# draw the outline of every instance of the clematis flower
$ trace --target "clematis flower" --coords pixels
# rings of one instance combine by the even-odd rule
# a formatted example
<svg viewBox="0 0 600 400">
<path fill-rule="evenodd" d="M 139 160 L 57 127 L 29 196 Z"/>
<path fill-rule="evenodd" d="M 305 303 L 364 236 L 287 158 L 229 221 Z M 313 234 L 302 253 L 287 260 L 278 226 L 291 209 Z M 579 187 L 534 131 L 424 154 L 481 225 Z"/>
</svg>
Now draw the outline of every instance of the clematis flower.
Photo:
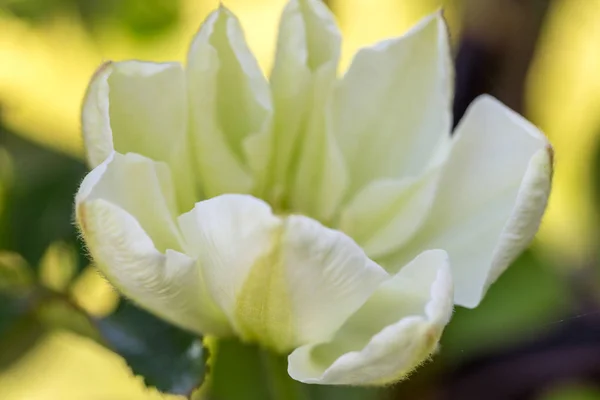
<svg viewBox="0 0 600 400">
<path fill-rule="evenodd" d="M 267 81 L 247 45 L 238 19 L 223 6 L 208 17 L 191 43 L 187 64 L 129 61 L 104 64 L 93 77 L 84 102 L 82 125 L 91 170 L 76 196 L 76 218 L 94 261 L 114 286 L 139 305 L 174 324 L 201 334 L 223 337 L 233 335 L 289 356 L 289 375 L 306 383 L 367 385 L 384 384 L 401 379 L 433 353 L 455 306 L 476 307 L 489 287 L 534 237 L 550 192 L 553 153 L 547 139 L 534 126 L 490 96 L 478 97 L 451 136 L 452 68 L 446 26 L 439 12 L 424 19 L 404 35 L 360 50 L 345 73 L 338 76 L 341 35 L 329 10 L 319 0 L 291 0 L 283 11 L 273 69 Z"/>
</svg>

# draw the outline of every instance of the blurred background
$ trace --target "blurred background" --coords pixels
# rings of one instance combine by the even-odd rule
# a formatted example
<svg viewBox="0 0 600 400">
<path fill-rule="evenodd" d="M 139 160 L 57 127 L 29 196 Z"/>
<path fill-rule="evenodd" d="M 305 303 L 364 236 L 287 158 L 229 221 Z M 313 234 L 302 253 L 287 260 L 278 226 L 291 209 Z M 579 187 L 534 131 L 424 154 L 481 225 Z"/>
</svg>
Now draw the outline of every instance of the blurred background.
<svg viewBox="0 0 600 400">
<path fill-rule="evenodd" d="M 457 72 L 454 111 L 457 122 L 470 101 L 480 93 L 491 93 L 541 127 L 555 146 L 556 171 L 550 205 L 534 245 L 497 282 L 477 310 L 458 309 L 444 336 L 439 353 L 409 379 L 385 390 L 319 391 L 321 399 L 506 399 L 581 400 L 600 399 L 600 135 L 600 0 L 329 0 L 344 35 L 343 69 L 359 47 L 402 33 L 423 16 L 443 6 L 452 39 Z M 37 280 L 53 290 L 70 295 L 78 306 L 94 315 L 106 315 L 116 306 L 117 296 L 89 265 L 72 223 L 73 196 L 85 173 L 79 117 L 81 100 L 92 73 L 105 59 L 184 60 L 190 39 L 207 13 L 219 5 L 217 0 L 0 0 L 0 290 L 20 290 L 16 283 Z M 13 323 L 14 307 L 0 295 L 0 400 L 58 399 L 166 399 L 133 376 L 122 360 L 99 345 L 32 315 Z M 249 43 L 265 71 L 270 70 L 279 15 L 286 0 L 223 0 L 240 18 Z"/>
</svg>

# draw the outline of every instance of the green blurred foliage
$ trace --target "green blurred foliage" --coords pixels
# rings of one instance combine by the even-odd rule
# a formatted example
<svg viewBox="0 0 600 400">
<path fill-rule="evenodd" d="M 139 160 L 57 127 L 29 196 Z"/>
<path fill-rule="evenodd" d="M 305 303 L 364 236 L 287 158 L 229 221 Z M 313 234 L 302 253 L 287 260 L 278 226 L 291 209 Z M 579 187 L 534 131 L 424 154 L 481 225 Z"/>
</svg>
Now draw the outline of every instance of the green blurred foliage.
<svg viewBox="0 0 600 400">
<path fill-rule="evenodd" d="M 35 24 L 43 23 L 52 19 L 55 15 L 67 12 L 74 13 L 87 22 L 91 29 L 98 24 L 107 21 L 114 21 L 130 34 L 139 38 L 152 37 L 161 34 L 177 25 L 180 17 L 180 1 L 175 0 L 46 0 L 1 0 L 0 8 L 20 18 Z"/>
<path fill-rule="evenodd" d="M 123 357 L 134 374 L 142 377 L 148 386 L 155 387 L 162 392 L 183 395 L 190 397 L 194 391 L 201 386 L 204 381 L 208 353 L 200 338 L 195 335 L 173 326 L 142 310 L 127 301 L 122 301 L 118 309 L 108 317 L 96 320 L 95 324 L 104 341 L 108 347 Z"/>
<path fill-rule="evenodd" d="M 44 253 L 50 244 L 59 241 L 75 246 L 78 255 L 77 270 L 87 265 L 87 260 L 73 223 L 73 197 L 87 169 L 83 163 L 40 147 L 8 133 L 4 133 L 5 140 L 0 144 L 9 152 L 13 161 L 13 183 L 4 200 L 5 207 L 0 234 L 0 249 L 12 251 L 21 255 L 36 269 Z"/>
<path fill-rule="evenodd" d="M 600 388 L 589 387 L 584 385 L 578 385 L 573 384 L 569 385 L 563 386 L 557 388 L 551 389 L 547 394 L 542 396 L 539 400 L 600 400 Z"/>
</svg>

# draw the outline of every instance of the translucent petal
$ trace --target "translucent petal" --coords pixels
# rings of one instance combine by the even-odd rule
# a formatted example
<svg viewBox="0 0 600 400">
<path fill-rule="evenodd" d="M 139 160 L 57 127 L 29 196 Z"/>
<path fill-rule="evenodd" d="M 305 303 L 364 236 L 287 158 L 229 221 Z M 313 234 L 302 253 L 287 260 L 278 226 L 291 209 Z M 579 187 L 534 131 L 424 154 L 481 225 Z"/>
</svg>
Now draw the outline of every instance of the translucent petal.
<svg viewBox="0 0 600 400">
<path fill-rule="evenodd" d="M 168 321 L 199 333 L 222 335 L 230 333 L 230 328 L 225 317 L 212 301 L 204 287 L 202 274 L 194 259 L 182 253 L 181 238 L 174 219 L 174 203 L 169 175 L 165 174 L 166 166 L 137 155 L 130 154 L 125 156 L 113 153 L 84 179 L 76 199 L 76 210 L 77 220 L 90 252 L 96 264 L 114 286 L 136 303 Z"/>
<path fill-rule="evenodd" d="M 440 250 L 432 250 L 423 253 L 401 270 L 397 275 L 383 283 L 357 312 L 350 317 L 331 340 L 325 343 L 307 345 L 294 350 L 289 357 L 288 372 L 292 378 L 307 383 L 365 385 L 383 385 L 399 380 L 428 358 L 435 349 L 444 327 L 450 319 L 453 306 L 452 281 L 446 253 Z"/>
<path fill-rule="evenodd" d="M 337 88 L 333 105 L 332 126 L 349 168 L 351 183 L 350 194 L 354 193 L 374 179 L 414 177 L 423 172 L 430 164 L 435 151 L 441 146 L 448 146 L 451 121 L 451 106 L 453 77 L 447 29 L 440 12 L 424 19 L 402 37 L 385 41 L 359 51 Z"/>
<path fill-rule="evenodd" d="M 184 71 L 178 63 L 151 63 L 136 61 L 107 63 L 98 70 L 91 82 L 84 101 L 82 116 L 82 126 L 89 164 L 94 168 L 107 158 L 113 150 L 123 153 L 133 152 L 168 164 L 172 171 L 177 192 L 177 199 L 180 209 L 188 210 L 197 199 L 196 189 L 191 171 L 190 151 L 187 131 L 187 102 Z"/>
<path fill-rule="evenodd" d="M 420 231 L 402 250 L 380 262 L 392 271 L 423 250 L 431 248 L 441 248 L 447 251 L 450 257 L 456 289 L 456 303 L 468 307 L 477 306 L 487 289 L 529 243 L 535 234 L 546 206 L 551 184 L 552 168 L 552 150 L 547 140 L 541 132 L 523 118 L 490 96 L 481 96 L 471 105 L 456 131 L 454 142 L 448 161 L 444 166 L 439 188 L 430 215 Z"/>
<path fill-rule="evenodd" d="M 258 179 L 264 179 L 266 165 L 265 154 L 268 150 L 263 153 L 260 146 L 246 145 L 247 141 L 257 135 L 261 137 L 269 134 L 271 117 L 271 102 L 268 84 L 246 43 L 242 29 L 236 17 L 222 6 L 205 20 L 193 41 L 189 52 L 187 72 L 190 103 L 190 113 L 195 157 L 205 193 L 209 197 L 229 192 L 250 193 L 257 183 L 252 174 L 253 170 L 258 175 Z M 260 144 L 269 145 L 264 139 Z"/>
</svg>

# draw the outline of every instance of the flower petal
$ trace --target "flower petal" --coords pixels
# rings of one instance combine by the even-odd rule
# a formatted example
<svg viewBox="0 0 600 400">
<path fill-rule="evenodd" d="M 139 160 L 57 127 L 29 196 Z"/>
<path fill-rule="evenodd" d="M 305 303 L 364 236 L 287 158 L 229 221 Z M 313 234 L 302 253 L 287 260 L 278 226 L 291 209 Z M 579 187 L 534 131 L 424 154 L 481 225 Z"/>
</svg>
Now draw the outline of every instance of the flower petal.
<svg viewBox="0 0 600 400">
<path fill-rule="evenodd" d="M 296 329 L 299 343 L 315 342 L 332 336 L 348 317 L 363 304 L 381 282 L 389 277 L 383 269 L 367 257 L 361 248 L 349 237 L 339 231 L 327 228 L 316 221 L 302 216 L 289 216 L 285 222 L 285 229 L 282 240 L 282 257 L 290 290 Z"/>
<path fill-rule="evenodd" d="M 197 198 L 192 174 L 187 131 L 187 102 L 184 71 L 178 63 L 164 63 L 160 64 L 135 61 L 124 62 L 107 63 L 98 70 L 89 86 L 84 103 L 82 117 L 82 128 L 89 163 L 94 168 L 107 158 L 113 150 L 123 153 L 131 152 L 140 154 L 154 160 L 166 162 L 172 170 L 178 194 L 178 203 L 181 209 L 189 209 Z"/>
<path fill-rule="evenodd" d="M 246 141 L 256 135 L 263 136 L 268 135 L 272 108 L 268 84 L 246 43 L 242 29 L 238 20 L 229 10 L 222 6 L 205 20 L 193 41 L 189 52 L 187 72 L 191 108 L 190 112 L 195 152 L 206 195 L 211 197 L 228 192 L 249 193 L 256 183 L 252 176 L 252 169 L 264 175 L 266 162 L 260 151 L 260 147 L 246 145 Z"/>
<path fill-rule="evenodd" d="M 413 236 L 425 221 L 434 199 L 440 173 L 440 168 L 434 168 L 418 178 L 388 179 L 377 180 L 370 183 L 359 192 L 342 211 L 339 225 L 341 230 L 356 240 L 371 258 L 376 258 L 384 255 L 398 248 Z"/>
<path fill-rule="evenodd" d="M 446 252 L 439 250 L 431 250 L 423 253 L 401 270 L 397 275 L 383 283 L 359 310 L 347 320 L 332 340 L 326 343 L 303 346 L 293 351 L 289 357 L 288 372 L 292 378 L 307 383 L 365 385 L 384 385 L 403 378 L 426 359 L 435 349 L 444 327 L 449 321 L 453 308 L 452 281 Z"/>
<path fill-rule="evenodd" d="M 434 153 L 438 147 L 448 145 L 451 122 L 451 106 L 453 77 L 447 29 L 440 12 L 424 19 L 402 37 L 385 41 L 359 51 L 337 88 L 333 105 L 332 126 L 349 168 L 351 183 L 350 193 L 355 193 L 372 180 L 384 178 L 400 178 L 417 176 L 429 166 Z"/>
<path fill-rule="evenodd" d="M 234 323 L 237 298 L 253 266 L 257 260 L 270 251 L 274 244 L 274 240 L 282 221 L 272 214 L 270 207 L 261 200 L 248 195 L 223 195 L 197 203 L 193 210 L 179 217 L 179 223 L 186 242 L 186 252 L 198 259 L 206 277 L 207 287 L 217 303 Z"/>
<path fill-rule="evenodd" d="M 155 162 L 145 157 L 131 153 L 124 155 L 113 152 L 106 160 L 87 175 L 82 184 L 76 197 L 76 204 L 88 202 L 98 199 L 102 199 L 116 205 L 133 216 L 152 239 L 157 247 L 161 251 L 168 249 L 181 250 L 181 238 L 174 219 L 177 214 L 174 196 L 174 191 L 169 170 L 164 163 Z"/>
<path fill-rule="evenodd" d="M 380 282 L 388 276 L 382 268 L 368 259 L 352 240 L 340 232 L 326 228 L 314 220 L 300 216 L 291 216 L 283 219 L 273 215 L 269 206 L 262 201 L 247 195 L 224 195 L 197 204 L 193 211 L 180 217 L 180 223 L 190 251 L 194 251 L 205 272 L 208 287 L 217 302 L 228 315 L 241 337 L 283 351 L 314 340 L 325 340 L 334 333 L 344 320 L 362 304 Z"/>
<path fill-rule="evenodd" d="M 537 231 L 550 191 L 552 171 L 552 149 L 543 134 L 523 118 L 490 96 L 481 96 L 471 105 L 456 131 L 454 144 L 448 161 L 444 168 L 435 202 L 427 221 L 413 239 L 398 253 L 381 262 L 391 270 L 399 267 L 408 259 L 427 248 L 443 248 L 449 253 L 456 287 L 456 303 L 468 307 L 477 306 L 487 289 L 529 243 Z"/>
<path fill-rule="evenodd" d="M 284 197 L 275 201 L 285 203 L 283 208 L 289 207 L 304 214 L 323 220 L 331 217 L 342 197 L 347 185 L 346 168 L 336 141 L 327 125 L 327 113 L 335 81 L 340 52 L 341 37 L 333 16 L 320 0 L 291 0 L 286 7 L 281 18 L 275 63 L 271 76 L 271 84 L 275 108 L 273 186 L 274 195 Z"/>
<path fill-rule="evenodd" d="M 77 220 L 90 252 L 98 267 L 115 287 L 136 303 L 168 321 L 196 332 L 222 335 L 231 332 L 226 319 L 214 304 L 203 286 L 200 269 L 196 265 L 195 260 L 180 252 L 180 236 L 173 219 L 174 201 L 169 195 L 170 183 L 165 166 L 134 154 L 122 155 L 113 153 L 84 179 L 76 199 L 76 210 Z"/>
</svg>

